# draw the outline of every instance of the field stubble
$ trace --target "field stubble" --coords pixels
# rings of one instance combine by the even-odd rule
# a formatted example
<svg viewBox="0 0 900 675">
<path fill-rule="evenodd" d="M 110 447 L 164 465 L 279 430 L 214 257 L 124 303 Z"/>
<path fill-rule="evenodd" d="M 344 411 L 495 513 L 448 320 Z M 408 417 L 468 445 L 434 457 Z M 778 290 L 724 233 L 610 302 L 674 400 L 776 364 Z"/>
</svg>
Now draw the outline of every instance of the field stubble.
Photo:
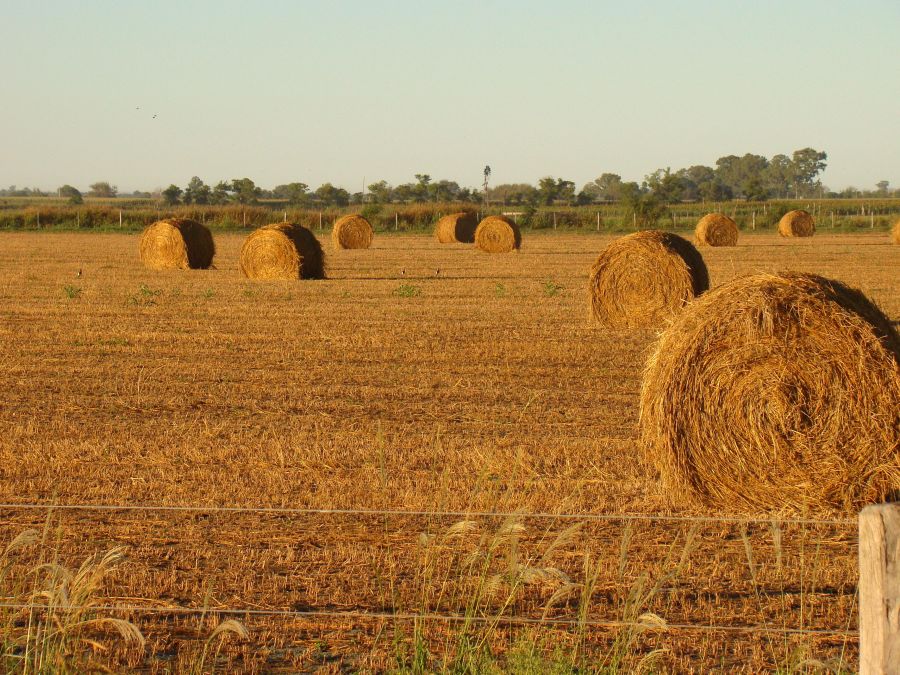
<svg viewBox="0 0 900 675">
<path fill-rule="evenodd" d="M 426 236 L 378 238 L 368 251 L 334 251 L 326 241 L 328 281 L 248 282 L 237 271 L 240 235 L 219 235 L 213 271 L 153 272 L 139 267 L 135 235 L 3 234 L 0 243 L 0 473 L 0 502 L 565 513 L 643 513 L 718 516 L 673 508 L 641 463 L 636 426 L 640 374 L 653 331 L 592 329 L 587 320 L 587 272 L 608 236 L 531 235 L 517 254 L 487 257 L 463 245 L 443 246 Z M 855 526 L 831 525 L 658 522 L 584 522 L 534 518 L 344 515 L 57 511 L 51 518 L 59 557 L 74 565 L 90 554 L 124 544 L 127 556 L 105 588 L 113 604 L 257 609 L 497 614 L 609 622 L 650 612 L 673 624 L 728 625 L 846 631 L 855 627 Z M 619 629 L 607 627 L 447 627 L 442 621 L 244 616 L 251 642 L 229 644 L 218 657 L 246 670 L 307 667 L 384 669 L 482 658 L 487 647 L 496 658 L 517 658 L 522 642 L 613 665 Z M 801 242 L 750 234 L 736 248 L 703 250 L 713 287 L 740 274 L 791 269 L 835 277 L 864 290 L 895 321 L 900 315 L 897 276 L 900 252 L 878 236 L 819 236 Z M 654 653 L 666 669 L 789 667 L 810 657 L 854 667 L 855 641 L 839 636 L 688 631 L 651 625 L 629 642 L 625 668 Z M 157 672 L 174 666 L 215 624 L 210 617 L 129 614 L 149 638 L 143 652 L 121 644 L 102 658 Z M 5 540 L 45 521 L 46 513 L 4 509 L 0 528 Z M 15 564 L 25 570 L 31 558 L 24 552 Z"/>
</svg>

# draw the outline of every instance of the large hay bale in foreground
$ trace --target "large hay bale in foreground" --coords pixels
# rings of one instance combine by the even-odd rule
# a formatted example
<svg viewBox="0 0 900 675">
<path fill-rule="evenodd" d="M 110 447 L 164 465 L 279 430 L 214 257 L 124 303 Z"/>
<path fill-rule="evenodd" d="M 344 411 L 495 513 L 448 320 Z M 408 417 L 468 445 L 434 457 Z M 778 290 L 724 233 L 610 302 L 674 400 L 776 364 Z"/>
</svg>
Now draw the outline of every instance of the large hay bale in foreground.
<svg viewBox="0 0 900 675">
<path fill-rule="evenodd" d="M 140 257 L 144 265 L 152 269 L 206 269 L 210 267 L 215 253 L 215 247 L 210 230 L 200 223 L 193 220 L 172 218 L 154 222 L 143 231 L 140 241 Z"/>
<path fill-rule="evenodd" d="M 677 235 L 649 229 L 615 239 L 602 251 L 590 272 L 589 291 L 592 316 L 598 323 L 613 328 L 653 327 L 660 324 L 694 298 L 709 289 L 709 276 L 701 255 L 691 243 Z"/>
<path fill-rule="evenodd" d="M 778 224 L 778 229 L 781 236 L 786 237 L 811 237 L 815 232 L 815 223 L 813 217 L 806 210 L 793 210 L 785 214 L 780 220 Z"/>
<path fill-rule="evenodd" d="M 640 412 L 642 441 L 648 460 L 658 468 L 665 488 L 679 498 L 728 511 L 793 510 L 854 510 L 868 503 L 879 502 L 900 484 L 900 339 L 886 317 L 859 291 L 813 274 L 782 273 L 743 277 L 720 287 L 693 302 L 662 334 L 648 362 L 642 386 Z"/>
<path fill-rule="evenodd" d="M 695 238 L 697 243 L 716 247 L 723 246 L 736 246 L 738 238 L 739 229 L 734 220 L 721 213 L 709 213 L 699 220 L 695 229 Z"/>
<path fill-rule="evenodd" d="M 480 250 L 490 253 L 506 253 L 521 248 L 521 234 L 517 224 L 505 217 L 492 215 L 482 219 L 475 230 L 474 239 L 475 246 Z"/>
<path fill-rule="evenodd" d="M 897 220 L 893 226 L 891 236 L 894 244 L 900 244 L 900 220 Z"/>
<path fill-rule="evenodd" d="M 253 279 L 321 279 L 325 278 L 324 263 L 324 254 L 320 243 L 313 233 L 301 225 L 293 223 L 277 223 L 262 227 L 251 233 L 243 243 L 240 253 L 240 269 L 245 277 Z"/>
<path fill-rule="evenodd" d="M 367 219 L 359 215 L 353 214 L 339 218 L 335 223 L 332 232 L 332 242 L 336 249 L 363 249 L 370 248 L 374 234 L 373 228 Z"/>
<path fill-rule="evenodd" d="M 435 235 L 440 243 L 470 243 L 474 242 L 474 235 L 478 223 L 476 215 L 470 212 L 462 212 L 447 215 L 441 218 L 436 225 L 435 230 Z"/>
</svg>

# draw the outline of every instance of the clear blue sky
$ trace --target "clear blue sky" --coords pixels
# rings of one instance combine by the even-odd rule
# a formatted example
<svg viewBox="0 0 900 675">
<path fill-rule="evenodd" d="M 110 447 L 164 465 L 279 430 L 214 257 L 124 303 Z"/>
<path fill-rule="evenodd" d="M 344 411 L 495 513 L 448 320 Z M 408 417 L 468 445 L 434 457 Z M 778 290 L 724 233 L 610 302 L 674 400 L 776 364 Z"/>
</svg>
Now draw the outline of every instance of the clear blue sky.
<svg viewBox="0 0 900 675">
<path fill-rule="evenodd" d="M 871 188 L 881 178 L 900 185 L 900 1 L 892 0 L 610 2 L 600 1 L 467 0 L 183 2 L 0 0 L 0 185 L 55 187 L 67 182 L 81 188 L 105 179 L 126 190 L 185 184 L 194 174 L 208 182 L 248 176 L 264 187 L 297 180 L 316 187 L 327 180 L 353 191 L 380 178 L 397 185 L 422 172 L 470 186 L 479 184 L 484 164 L 493 166 L 493 182 L 533 182 L 548 174 L 584 183 L 609 170 L 636 181 L 659 167 L 714 163 L 721 155 L 753 152 L 770 156 L 808 146 L 828 152 L 827 186 Z"/>
</svg>

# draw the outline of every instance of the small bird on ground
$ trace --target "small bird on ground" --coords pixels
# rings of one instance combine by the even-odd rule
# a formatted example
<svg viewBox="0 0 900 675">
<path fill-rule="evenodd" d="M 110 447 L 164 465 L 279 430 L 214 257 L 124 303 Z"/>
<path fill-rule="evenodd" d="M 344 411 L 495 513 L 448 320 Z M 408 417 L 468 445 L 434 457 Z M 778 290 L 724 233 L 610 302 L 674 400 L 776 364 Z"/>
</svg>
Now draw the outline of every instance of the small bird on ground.
<svg viewBox="0 0 900 675">
<path fill-rule="evenodd" d="M 83 272 L 81 268 L 79 268 L 75 276 L 77 277 L 75 278 L 81 278 Z"/>
<path fill-rule="evenodd" d="M 439 277 L 441 272 L 440 268 L 437 268 L 435 272 L 435 277 Z"/>
<path fill-rule="evenodd" d="M 400 275 L 403 276 L 405 276 L 405 269 L 401 269 L 400 271 Z"/>
</svg>

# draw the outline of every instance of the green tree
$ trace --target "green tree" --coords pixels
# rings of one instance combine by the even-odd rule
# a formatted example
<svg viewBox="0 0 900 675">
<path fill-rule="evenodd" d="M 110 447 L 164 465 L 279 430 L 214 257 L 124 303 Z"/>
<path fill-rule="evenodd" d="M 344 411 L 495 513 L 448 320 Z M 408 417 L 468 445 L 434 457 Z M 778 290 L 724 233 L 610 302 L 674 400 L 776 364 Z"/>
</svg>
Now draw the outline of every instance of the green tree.
<svg viewBox="0 0 900 675">
<path fill-rule="evenodd" d="M 234 179 L 231 182 L 231 191 L 233 195 L 233 199 L 240 204 L 257 204 L 261 191 L 250 178 L 246 178 Z"/>
<path fill-rule="evenodd" d="M 621 176 L 613 173 L 604 173 L 599 177 L 590 183 L 584 185 L 584 191 L 594 199 L 604 201 L 614 201 L 619 199 L 622 183 Z"/>
<path fill-rule="evenodd" d="M 345 189 L 336 187 L 329 183 L 325 183 L 318 188 L 315 192 L 316 199 L 323 205 L 344 207 L 348 205 L 350 200 L 350 195 Z"/>
<path fill-rule="evenodd" d="M 652 194 L 660 201 L 664 203 L 676 203 L 682 200 L 684 188 L 684 182 L 681 176 L 672 173 L 669 167 L 664 170 L 660 169 L 645 177 L 645 181 Z"/>
<path fill-rule="evenodd" d="M 170 206 L 178 204 L 183 193 L 182 189 L 171 183 L 169 187 L 162 191 L 161 195 L 165 203 Z"/>
<path fill-rule="evenodd" d="M 210 203 L 211 199 L 211 188 L 203 182 L 199 177 L 194 176 L 189 182 L 184 191 L 183 196 L 183 200 L 185 204 L 190 204 L 205 205 Z"/>
<path fill-rule="evenodd" d="M 797 197 L 804 196 L 813 196 L 820 186 L 817 176 L 826 168 L 827 153 L 811 148 L 804 148 L 793 153 L 792 160 L 795 182 L 795 193 Z"/>
<path fill-rule="evenodd" d="M 429 185 L 431 182 L 431 177 L 427 174 L 414 174 L 417 182 L 414 188 L 415 197 L 416 201 L 424 202 L 428 200 L 429 194 Z"/>
<path fill-rule="evenodd" d="M 116 198 L 118 190 L 117 187 L 105 181 L 97 182 L 90 185 L 90 196 L 101 198 Z"/>
<path fill-rule="evenodd" d="M 539 180 L 537 192 L 540 202 L 546 205 L 552 205 L 558 200 L 565 200 L 569 202 L 574 201 L 574 182 L 558 178 L 546 177 Z"/>
<path fill-rule="evenodd" d="M 716 176 L 722 183 L 730 189 L 734 196 L 745 196 L 749 183 L 753 179 L 763 180 L 763 176 L 768 166 L 768 161 L 764 156 L 748 153 L 741 157 L 731 155 L 720 158 L 716 163 Z"/>
<path fill-rule="evenodd" d="M 382 180 L 368 185 L 369 192 L 372 196 L 374 202 L 383 204 L 391 202 L 392 190 L 389 184 L 386 181 Z"/>
<path fill-rule="evenodd" d="M 458 195 L 461 187 L 454 181 L 443 179 L 439 181 L 431 183 L 427 188 L 429 197 L 431 201 L 442 202 L 454 201 L 458 199 Z"/>
<path fill-rule="evenodd" d="M 645 192 L 636 182 L 628 182 L 621 185 L 621 203 L 626 208 L 623 217 L 623 225 L 630 226 L 635 223 L 639 229 L 654 227 L 658 222 L 668 211 L 655 194 Z"/>
<path fill-rule="evenodd" d="M 516 183 L 512 184 L 501 184 L 491 188 L 490 189 L 491 200 L 506 205 L 518 205 L 534 203 L 538 203 L 538 192 L 532 185 L 525 183 Z"/>
<path fill-rule="evenodd" d="M 794 165 L 790 157 L 783 154 L 773 156 L 765 173 L 764 178 L 766 186 L 774 198 L 785 198 L 789 196 L 793 187 L 794 181 Z"/>
<path fill-rule="evenodd" d="M 273 190 L 273 195 L 277 198 L 286 200 L 293 205 L 302 205 L 308 202 L 309 198 L 308 189 L 308 185 L 301 182 L 295 182 L 276 186 Z"/>
<path fill-rule="evenodd" d="M 882 180 L 876 183 L 876 187 L 879 193 L 879 194 L 887 196 L 890 182 L 886 180 Z"/>
<path fill-rule="evenodd" d="M 73 186 L 66 184 L 59 188 L 58 192 L 60 196 L 66 198 L 69 204 L 82 204 L 83 200 L 82 193 Z"/>
<path fill-rule="evenodd" d="M 227 203 L 229 200 L 232 187 L 227 181 L 219 181 L 213 189 L 210 199 L 210 203 L 220 205 Z"/>
</svg>

